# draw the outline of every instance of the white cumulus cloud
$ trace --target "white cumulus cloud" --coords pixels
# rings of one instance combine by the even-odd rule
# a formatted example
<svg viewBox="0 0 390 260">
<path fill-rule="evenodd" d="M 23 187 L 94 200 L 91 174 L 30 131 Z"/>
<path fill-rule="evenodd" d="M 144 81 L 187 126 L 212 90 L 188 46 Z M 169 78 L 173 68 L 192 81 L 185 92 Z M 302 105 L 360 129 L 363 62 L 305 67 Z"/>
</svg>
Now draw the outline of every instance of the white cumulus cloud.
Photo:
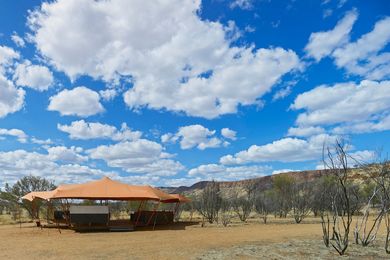
<svg viewBox="0 0 390 260">
<path fill-rule="evenodd" d="M 32 137 L 31 140 L 31 142 L 36 144 L 43 145 L 48 145 L 53 143 L 53 141 L 49 138 L 45 140 L 40 139 L 35 137 Z"/>
<path fill-rule="evenodd" d="M 219 138 L 214 136 L 216 132 L 215 130 L 210 130 L 202 125 L 196 124 L 197 125 L 192 125 L 181 127 L 178 129 L 177 133 L 173 134 L 170 133 L 162 135 L 161 139 L 163 143 L 164 142 L 175 142 L 179 141 L 181 149 L 190 149 L 196 147 L 201 150 L 208 148 L 214 148 L 219 147 L 225 143 Z"/>
<path fill-rule="evenodd" d="M 19 47 L 23 47 L 21 48 L 25 47 L 25 42 L 22 37 L 20 37 L 15 31 L 11 36 L 12 41 Z"/>
<path fill-rule="evenodd" d="M 39 91 L 44 91 L 48 89 L 52 84 L 54 80 L 52 72 L 48 68 L 44 66 L 37 65 L 33 65 L 27 61 L 17 66 L 13 78 L 18 86 L 29 87 Z"/>
<path fill-rule="evenodd" d="M 310 127 L 290 127 L 287 134 L 288 136 L 305 137 L 321 134 L 325 132 L 325 129 L 324 129 L 320 127 L 308 126 Z"/>
<path fill-rule="evenodd" d="M 32 31 L 32 38 L 41 54 L 57 69 L 63 71 L 73 79 L 81 75 L 88 75 L 108 81 L 117 81 L 121 77 L 131 78 L 134 85 L 124 95 L 124 100 L 130 108 L 135 110 L 145 107 L 152 109 L 164 109 L 199 117 L 214 118 L 224 114 L 235 113 L 239 105 L 259 105 L 259 99 L 272 88 L 284 74 L 300 67 L 299 57 L 293 51 L 280 48 L 257 49 L 253 46 L 247 47 L 232 47 L 233 37 L 229 37 L 231 26 L 209 21 L 203 20 L 197 14 L 200 9 L 200 1 L 181 1 L 177 0 L 160 2 L 115 0 L 110 1 L 60 0 L 44 4 L 29 15 L 28 22 Z"/>
<path fill-rule="evenodd" d="M 312 33 L 310 36 L 309 41 L 305 48 L 306 53 L 310 56 L 314 58 L 318 61 L 324 57 L 330 55 L 336 48 L 349 41 L 349 34 L 352 29 L 353 24 L 354 24 L 358 17 L 357 11 L 353 10 L 345 15 L 343 19 L 338 22 L 334 29 L 328 31 Z"/>
<path fill-rule="evenodd" d="M 1 92 L 0 99 L 0 118 L 2 118 L 21 109 L 22 109 L 24 103 L 25 91 L 22 89 L 15 86 L 11 80 L 7 79 L 6 75 L 8 71 L 9 67 L 13 65 L 14 61 L 20 57 L 18 52 L 14 51 L 13 49 L 6 46 L 0 46 L 0 94 Z"/>
<path fill-rule="evenodd" d="M 360 133 L 367 133 L 385 131 L 390 129 L 390 114 L 386 114 L 388 115 L 380 117 L 377 119 L 375 119 L 371 121 L 367 121 L 351 123 L 347 123 L 340 126 L 338 126 L 332 129 L 333 133 L 338 134 Z"/>
<path fill-rule="evenodd" d="M 0 99 L 0 118 L 2 118 L 6 116 L 11 113 L 13 113 L 22 109 L 24 102 L 25 92 L 23 89 L 15 87 L 13 83 L 9 80 L 8 80 L 3 76 L 2 76 L 0 72 L 0 94 L 1 92 Z"/>
<path fill-rule="evenodd" d="M 22 143 L 26 143 L 28 138 L 28 136 L 23 130 L 17 129 L 4 129 L 0 128 L 0 136 L 11 136 L 16 137 L 18 141 Z"/>
<path fill-rule="evenodd" d="M 19 53 L 12 49 L 12 48 L 5 46 L 0 46 L 0 74 L 4 74 L 5 72 L 5 68 L 13 64 L 14 60 L 19 58 L 20 57 Z"/>
<path fill-rule="evenodd" d="M 335 126 L 334 133 L 359 132 L 381 131 L 390 129 L 389 117 L 390 107 L 390 81 L 371 81 L 365 80 L 357 84 L 352 82 L 348 83 L 336 84 L 332 86 L 322 85 L 304 93 L 298 95 L 291 107 L 293 109 L 303 109 L 306 111 L 298 115 L 296 122 L 301 127 L 324 125 Z"/>
<path fill-rule="evenodd" d="M 128 127 L 126 123 L 122 124 L 120 130 L 113 126 L 96 122 L 86 122 L 83 120 L 78 121 L 74 121 L 69 125 L 64 125 L 58 124 L 57 128 L 62 131 L 68 133 L 70 138 L 73 139 L 87 140 L 90 139 L 111 139 L 115 141 L 133 140 L 137 140 L 142 136 L 142 132 L 138 131 L 133 131 Z"/>
<path fill-rule="evenodd" d="M 106 101 L 110 101 L 114 99 L 118 94 L 118 91 L 115 89 L 105 89 L 107 90 L 103 90 L 99 91 L 99 93 L 102 99 Z"/>
<path fill-rule="evenodd" d="M 111 145 L 102 145 L 86 151 L 92 159 L 100 159 L 105 161 L 108 166 L 120 168 L 127 172 L 137 174 L 145 174 L 165 176 L 174 175 L 185 168 L 179 162 L 166 158 L 170 156 L 163 151 L 163 147 L 158 143 L 144 139 L 140 139 L 132 142 L 127 141 Z"/>
<path fill-rule="evenodd" d="M 43 154 L 35 152 L 30 152 L 23 150 L 14 150 L 16 151 L 0 152 L 0 174 L 3 178 L 0 178 L 0 187 L 4 186 L 5 182 L 12 184 L 24 176 L 31 175 L 43 177 L 54 181 L 58 184 L 67 183 L 78 183 L 106 176 L 116 176 L 116 172 L 108 172 L 75 163 L 68 163 L 62 164 L 56 162 L 56 158 L 51 156 L 48 154 Z"/>
<path fill-rule="evenodd" d="M 335 60 L 336 65 L 341 68 L 345 68 L 348 72 L 352 74 L 364 76 L 368 79 L 372 79 L 376 80 L 390 77 L 390 52 L 379 52 L 390 43 L 390 17 L 386 17 L 376 23 L 372 31 L 362 36 L 355 42 L 351 42 L 335 50 L 332 56 Z"/>
<path fill-rule="evenodd" d="M 350 42 L 350 35 L 353 25 L 357 19 L 357 13 L 354 9 L 346 14 L 344 18 L 338 22 L 334 29 L 327 31 L 312 33 L 308 43 L 305 48 L 307 55 L 314 58 L 318 61 L 327 56 L 331 57 L 338 68 L 344 68 L 348 74 L 363 76 L 366 79 L 375 80 L 388 79 L 390 76 L 390 53 L 382 50 L 390 43 L 390 16 L 386 17 L 375 23 L 373 30 L 363 35 L 354 42 Z"/>
<path fill-rule="evenodd" d="M 58 111 L 62 115 L 74 115 L 82 117 L 86 117 L 100 113 L 104 111 L 104 109 L 100 102 L 100 97 L 98 93 L 94 91 L 83 86 L 75 88 L 71 90 L 66 89 L 54 96 L 50 97 L 50 103 L 47 110 L 54 111 Z"/>
<path fill-rule="evenodd" d="M 84 150 L 80 147 L 76 147 L 74 146 L 67 148 L 69 147 L 61 146 L 52 146 L 54 147 L 50 147 L 46 150 L 48 151 L 48 156 L 51 160 L 56 161 L 72 163 L 79 163 L 87 160 L 88 158 L 87 157 L 80 154 Z"/>
<path fill-rule="evenodd" d="M 193 178 L 194 177 L 198 177 L 204 180 L 230 181 L 240 179 L 240 180 L 245 179 L 260 177 L 267 175 L 272 167 L 266 166 L 260 166 L 256 165 L 252 166 L 231 166 L 231 167 L 223 165 L 217 164 L 207 164 L 205 165 L 201 165 L 188 171 L 188 175 Z"/>
<path fill-rule="evenodd" d="M 236 136 L 237 132 L 228 128 L 222 128 L 221 131 L 222 136 L 228 139 L 235 140 L 238 138 Z"/>
<path fill-rule="evenodd" d="M 317 160 L 321 159 L 322 150 L 324 144 L 332 145 L 337 137 L 325 134 L 312 136 L 306 140 L 297 138 L 284 138 L 265 145 L 252 145 L 247 150 L 241 151 L 233 155 L 229 155 L 223 156 L 220 160 L 221 163 L 225 165 L 232 164 L 243 164 L 257 162 L 269 162 L 273 161 L 286 162 L 293 162 L 311 160 Z"/>
</svg>

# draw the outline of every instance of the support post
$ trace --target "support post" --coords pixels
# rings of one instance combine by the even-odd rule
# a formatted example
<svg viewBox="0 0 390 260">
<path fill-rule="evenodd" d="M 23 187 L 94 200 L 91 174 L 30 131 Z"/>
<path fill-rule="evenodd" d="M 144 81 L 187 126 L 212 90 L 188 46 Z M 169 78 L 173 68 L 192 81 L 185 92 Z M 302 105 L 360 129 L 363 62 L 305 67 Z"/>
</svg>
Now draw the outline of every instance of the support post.
<svg viewBox="0 0 390 260">
<path fill-rule="evenodd" d="M 33 196 L 33 199 L 31 203 L 31 208 L 33 221 L 35 221 L 36 217 L 35 206 L 35 199 Z"/>
<path fill-rule="evenodd" d="M 156 215 L 155 220 L 157 217 L 156 212 L 159 207 L 161 202 L 159 200 L 158 204 L 156 204 L 152 213 L 147 223 L 147 225 L 148 227 L 154 215 Z"/>
<path fill-rule="evenodd" d="M 140 211 L 144 203 L 144 201 L 143 199 L 140 203 L 140 204 L 137 211 L 138 215 L 137 213 L 137 218 L 135 223 L 135 227 L 134 225 L 135 229 L 137 227 L 141 212 Z"/>
<path fill-rule="evenodd" d="M 154 221 L 153 230 L 155 230 L 156 222 L 157 218 L 157 214 Z M 160 201 L 158 205 L 159 207 L 160 203 Z"/>
<path fill-rule="evenodd" d="M 38 211 L 35 198 L 33 198 L 32 203 L 32 210 L 33 222 L 35 222 L 36 226 L 41 228 L 42 229 L 41 223 L 39 217 L 39 211 Z"/>
</svg>

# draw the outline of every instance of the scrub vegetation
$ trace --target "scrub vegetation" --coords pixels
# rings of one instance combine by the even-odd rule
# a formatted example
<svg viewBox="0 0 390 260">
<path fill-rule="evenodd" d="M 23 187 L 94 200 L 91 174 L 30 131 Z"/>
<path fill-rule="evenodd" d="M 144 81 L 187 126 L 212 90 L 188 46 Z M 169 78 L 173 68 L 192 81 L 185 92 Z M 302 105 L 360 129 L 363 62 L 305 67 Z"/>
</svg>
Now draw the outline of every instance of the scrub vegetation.
<svg viewBox="0 0 390 260">
<path fill-rule="evenodd" d="M 69 229 L 61 234 L 54 229 L 48 230 L 47 234 L 62 240 L 72 237 L 85 243 L 91 243 L 87 247 L 98 246 L 99 239 L 111 238 L 110 245 L 119 240 L 130 241 L 135 238 L 140 240 L 130 244 L 129 248 L 113 253 L 119 257 L 127 250 L 134 249 L 141 258 L 145 256 L 136 245 L 144 245 L 143 240 L 170 237 L 172 244 L 168 247 L 174 251 L 170 252 L 157 246 L 153 249 L 148 246 L 149 253 L 156 252 L 164 257 L 188 258 L 185 252 L 198 259 L 225 259 L 232 255 L 247 258 L 263 258 L 268 253 L 274 258 L 285 258 L 298 259 L 303 257 L 331 259 L 338 255 L 344 255 L 348 257 L 365 257 L 374 259 L 390 257 L 390 164 L 387 159 L 368 164 L 356 160 L 347 153 L 347 145 L 339 141 L 332 147 L 324 147 L 323 157 L 324 169 L 321 175 L 315 178 L 299 178 L 290 174 L 279 174 L 272 177 L 269 185 L 261 185 L 257 182 L 246 181 L 227 190 L 222 188 L 221 183 L 214 181 L 209 182 L 199 191 L 185 194 L 192 198 L 192 202 L 180 206 L 173 225 L 157 227 L 154 232 L 147 228 L 140 228 L 141 232 L 117 235 L 108 233 L 97 233 L 98 241 L 90 240 L 94 234 L 80 236 Z M 21 225 L 21 222 L 27 222 L 35 217 L 28 203 L 19 200 L 25 191 L 34 190 L 35 186 L 44 191 L 55 186 L 52 183 L 42 179 L 38 180 L 31 177 L 21 180 L 12 187 L 8 186 L 1 194 L 0 223 L 5 224 L 18 223 L 22 227 L 5 225 L 0 229 L 0 233 L 11 247 L 12 241 L 26 241 L 33 238 L 38 244 L 44 233 L 32 227 L 31 223 Z M 119 202 L 109 204 L 113 218 L 120 218 L 137 205 L 133 202 Z M 74 242 L 70 239 L 67 243 L 53 246 L 55 255 Z M 42 253 L 38 247 L 31 246 L 32 255 Z M 2 248 L 7 256 L 13 256 L 9 249 Z M 190 242 L 197 244 L 196 248 L 190 246 Z M 178 245 L 187 240 L 183 248 Z M 80 250 L 80 258 L 86 256 Z M 41 213 L 45 211 L 42 206 Z"/>
</svg>

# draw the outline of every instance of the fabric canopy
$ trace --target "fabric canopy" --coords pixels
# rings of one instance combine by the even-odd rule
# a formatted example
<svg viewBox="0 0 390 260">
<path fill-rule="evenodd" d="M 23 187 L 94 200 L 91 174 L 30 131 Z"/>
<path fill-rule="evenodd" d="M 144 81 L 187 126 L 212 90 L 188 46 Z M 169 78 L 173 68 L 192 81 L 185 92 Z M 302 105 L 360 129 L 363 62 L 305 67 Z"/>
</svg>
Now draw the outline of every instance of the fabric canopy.
<svg viewBox="0 0 390 260">
<path fill-rule="evenodd" d="M 27 200 L 32 201 L 36 198 L 42 199 L 44 200 L 48 200 L 52 197 L 54 190 L 52 191 L 44 191 L 30 192 L 21 198 Z"/>
<path fill-rule="evenodd" d="M 97 199 L 106 200 L 151 200 L 171 202 L 180 202 L 179 198 L 171 196 L 171 195 L 151 186 L 140 186 L 130 185 L 112 180 L 107 177 L 105 177 L 100 180 L 88 182 L 83 184 L 63 185 L 52 191 L 44 193 L 42 192 L 33 192 L 28 194 L 23 197 L 25 199 L 31 200 L 35 198 L 50 199 L 90 199 L 99 200 Z"/>
<path fill-rule="evenodd" d="M 34 191 L 27 194 L 22 197 L 21 199 L 32 201 L 37 198 L 38 199 L 48 200 L 52 199 L 54 195 L 57 191 L 61 189 L 62 190 L 68 188 L 74 187 L 76 185 L 72 184 L 63 184 L 65 185 L 61 185 L 54 190 L 50 191 Z"/>
<path fill-rule="evenodd" d="M 166 203 L 173 202 L 187 203 L 191 202 L 191 199 L 180 194 L 168 194 L 173 198 L 169 200 L 163 200 L 162 202 Z"/>
</svg>

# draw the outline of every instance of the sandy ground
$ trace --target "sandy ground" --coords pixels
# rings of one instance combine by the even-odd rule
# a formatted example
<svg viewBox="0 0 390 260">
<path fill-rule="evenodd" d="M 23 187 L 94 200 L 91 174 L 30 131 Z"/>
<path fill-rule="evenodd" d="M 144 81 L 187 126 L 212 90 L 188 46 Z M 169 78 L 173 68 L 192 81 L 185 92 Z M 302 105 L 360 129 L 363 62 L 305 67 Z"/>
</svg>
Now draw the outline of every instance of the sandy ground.
<svg viewBox="0 0 390 260">
<path fill-rule="evenodd" d="M 300 224 L 282 223 L 271 223 L 266 225 L 254 221 L 248 224 L 234 224 L 229 227 L 210 225 L 202 228 L 199 224 L 179 223 L 152 231 L 147 229 L 130 232 L 110 233 L 106 232 L 94 233 L 77 233 L 71 230 L 63 230 L 60 234 L 57 229 L 42 229 L 34 227 L 30 224 L 23 224 L 21 229 L 18 225 L 6 225 L 0 226 L 0 259 L 333 259 L 338 257 L 333 250 L 327 249 L 321 241 L 321 224 L 308 222 Z M 366 250 L 362 250 L 360 246 L 352 245 L 348 256 L 342 258 L 349 259 L 389 259 L 390 257 L 385 255 L 382 242 L 378 241 L 376 245 L 370 247 Z"/>
<path fill-rule="evenodd" d="M 382 244 L 378 244 L 364 248 L 364 249 L 360 246 L 351 244 L 348 250 L 348 254 L 341 257 L 337 255 L 323 245 L 321 240 L 314 239 L 308 240 L 291 239 L 291 240 L 284 242 L 264 244 L 260 243 L 236 246 L 222 250 L 214 249 L 208 251 L 201 255 L 196 257 L 196 259 L 276 259 L 316 259 L 320 260 L 325 259 L 369 259 L 373 260 L 380 259 L 389 259 L 390 256 L 385 253 Z"/>
</svg>

